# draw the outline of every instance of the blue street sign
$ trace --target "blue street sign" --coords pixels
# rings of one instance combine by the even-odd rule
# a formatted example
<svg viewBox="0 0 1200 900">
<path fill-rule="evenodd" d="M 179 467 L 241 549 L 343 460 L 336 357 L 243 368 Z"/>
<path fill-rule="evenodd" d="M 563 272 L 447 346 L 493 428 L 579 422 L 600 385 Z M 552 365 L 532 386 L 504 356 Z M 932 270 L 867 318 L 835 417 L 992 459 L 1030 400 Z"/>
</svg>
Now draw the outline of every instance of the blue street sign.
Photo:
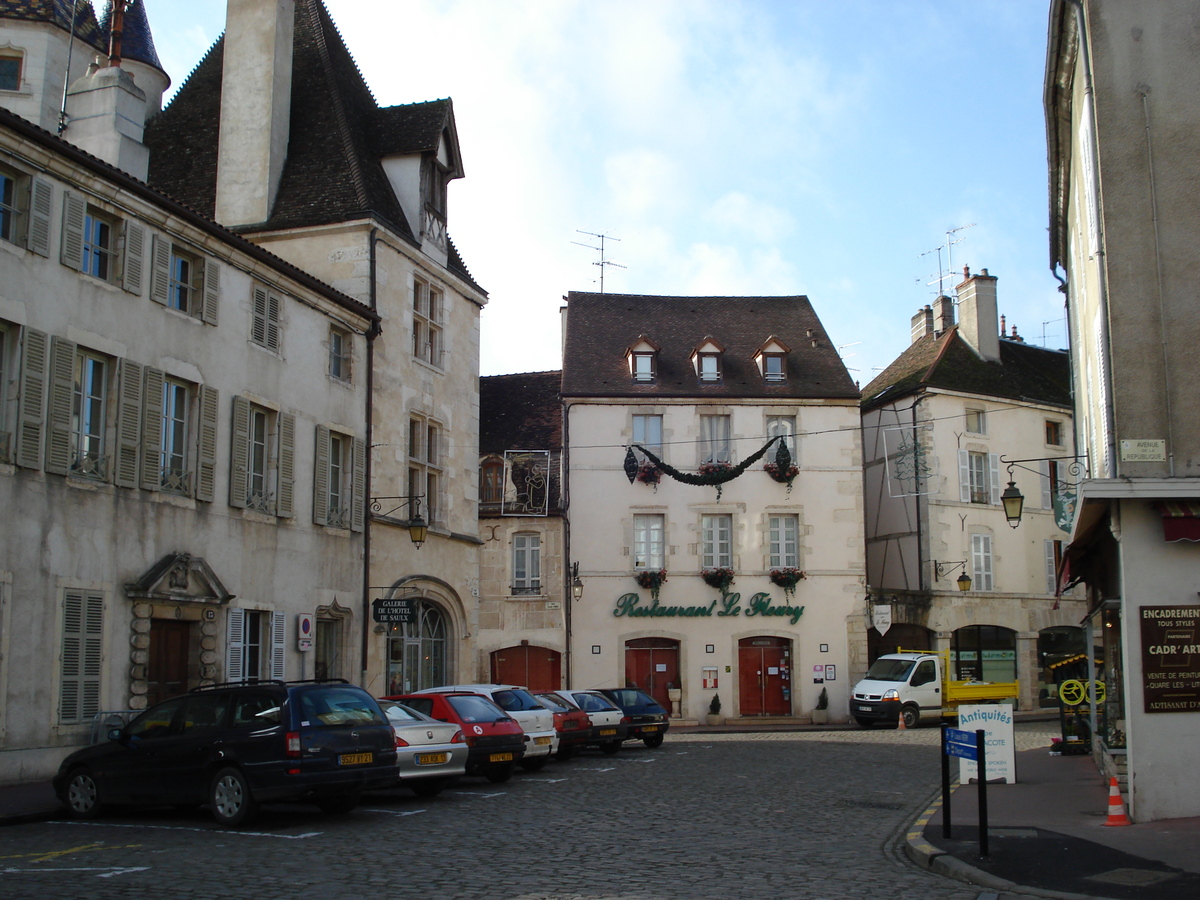
<svg viewBox="0 0 1200 900">
<path fill-rule="evenodd" d="M 945 740 L 944 752 L 949 756 L 962 758 L 970 760 L 977 760 L 976 733 L 950 728 L 944 728 Z"/>
</svg>

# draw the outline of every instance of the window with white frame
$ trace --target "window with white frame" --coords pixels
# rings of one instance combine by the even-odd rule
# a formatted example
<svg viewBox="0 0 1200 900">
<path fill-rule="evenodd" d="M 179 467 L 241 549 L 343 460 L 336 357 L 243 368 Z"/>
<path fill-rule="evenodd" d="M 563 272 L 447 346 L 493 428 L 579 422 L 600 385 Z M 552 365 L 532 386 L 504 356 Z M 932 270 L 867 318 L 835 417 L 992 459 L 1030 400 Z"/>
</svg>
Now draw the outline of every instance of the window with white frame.
<svg viewBox="0 0 1200 900">
<path fill-rule="evenodd" d="M 0 239 L 15 244 L 20 242 L 24 233 L 24 212 L 19 196 L 18 174 L 0 167 Z M 5 58 L 0 57 L 0 63 Z"/>
<path fill-rule="evenodd" d="M 293 515 L 295 417 L 257 404 L 242 396 L 235 396 L 231 460 L 230 505 L 280 517 L 289 517 Z"/>
<path fill-rule="evenodd" d="M 540 534 L 518 534 L 513 535 L 512 594 L 539 594 L 541 589 L 540 557 L 541 553 Z"/>
<path fill-rule="evenodd" d="M 632 418 L 632 442 L 646 448 L 662 460 L 663 420 L 662 415 L 646 414 L 634 414 Z M 635 448 L 634 452 L 640 463 L 645 460 L 644 454 Z"/>
<path fill-rule="evenodd" d="M 191 398 L 188 384 L 172 378 L 163 378 L 161 413 L 162 427 L 159 460 L 162 489 L 176 493 L 189 494 L 192 488 L 189 455 Z"/>
<path fill-rule="evenodd" d="M 255 284 L 252 288 L 252 309 L 251 338 L 252 342 L 271 351 L 278 352 L 281 346 L 281 321 L 282 301 L 280 296 L 263 285 Z"/>
<path fill-rule="evenodd" d="M 633 377 L 635 382 L 649 383 L 655 380 L 655 352 L 634 352 L 632 356 L 633 366 Z"/>
<path fill-rule="evenodd" d="M 641 514 L 633 516 L 633 568 L 655 570 L 664 568 L 664 516 L 659 514 Z"/>
<path fill-rule="evenodd" d="M 226 657 L 226 682 L 251 682 L 270 679 L 283 680 L 285 673 L 284 612 L 231 608 L 227 612 Z"/>
<path fill-rule="evenodd" d="M 960 501 L 979 504 L 1000 504 L 1000 480 L 998 455 L 975 451 L 959 449 L 960 484 Z"/>
<path fill-rule="evenodd" d="M 421 416 L 412 416 L 409 422 L 408 449 L 408 496 L 420 498 L 422 502 L 420 507 L 425 519 L 431 524 L 440 521 L 442 514 L 440 493 L 442 468 L 441 461 L 442 428 L 439 423 Z M 409 512 L 415 511 L 415 505 Z"/>
<path fill-rule="evenodd" d="M 780 383 L 786 381 L 786 355 L 781 353 L 764 353 L 762 357 L 762 368 L 764 380 L 768 382 Z"/>
<path fill-rule="evenodd" d="M 313 511 L 315 524 L 360 531 L 363 526 L 365 491 L 365 443 L 360 439 L 322 425 L 316 429 Z"/>
<path fill-rule="evenodd" d="M 418 359 L 440 368 L 443 364 L 443 337 L 442 333 L 443 313 L 443 293 L 422 278 L 414 277 L 413 292 L 413 355 Z"/>
<path fill-rule="evenodd" d="M 768 438 L 781 437 L 795 463 L 797 459 L 796 430 L 796 416 L 768 416 L 766 420 L 766 434 Z M 767 461 L 774 461 L 774 456 L 778 445 L 774 445 L 767 453 Z"/>
<path fill-rule="evenodd" d="M 797 514 L 769 516 L 769 568 L 799 567 L 799 531 Z"/>
<path fill-rule="evenodd" d="M 347 331 L 332 325 L 329 334 L 329 376 L 337 380 L 349 383 L 351 379 L 351 367 L 353 343 L 351 334 Z"/>
<path fill-rule="evenodd" d="M 701 568 L 732 568 L 732 516 L 725 514 L 703 515 L 701 525 Z"/>
<path fill-rule="evenodd" d="M 18 170 L 0 166 L 0 240 L 25 247 L 43 257 L 48 257 L 50 253 L 51 216 L 53 189 L 49 181 L 39 177 L 31 176 Z M 71 265 L 78 269 L 82 259 L 81 254 Z"/>
<path fill-rule="evenodd" d="M 993 581 L 993 569 L 992 538 L 991 534 L 971 534 L 972 589 L 978 591 L 990 591 L 994 590 Z"/>
<path fill-rule="evenodd" d="M 103 658 L 104 595 L 100 592 L 67 588 L 63 596 L 58 722 L 65 725 L 89 723 L 100 710 L 102 664 Z"/>
<path fill-rule="evenodd" d="M 118 283 L 127 291 L 140 294 L 145 228 L 138 222 L 121 220 L 116 214 L 93 205 L 82 195 L 68 191 L 64 193 L 60 256 L 62 263 L 82 273 L 107 282 Z M 30 247 L 41 240 L 40 210 L 44 210 L 48 220 L 49 202 L 49 188 L 47 184 L 44 199 L 34 198 L 31 205 Z M 122 244 L 124 248 L 123 256 L 117 252 Z M 48 221 L 45 229 L 48 242 Z"/>
<path fill-rule="evenodd" d="M 86 477 L 102 479 L 106 476 L 108 461 L 106 450 L 109 381 L 112 369 L 111 359 L 81 347 L 74 357 L 70 425 L 70 458 L 69 469 L 72 473 Z"/>
<path fill-rule="evenodd" d="M 698 354 L 698 368 L 700 381 L 705 382 L 716 382 L 720 380 L 721 376 L 721 357 L 719 353 L 712 353 L 707 352 Z"/>
<path fill-rule="evenodd" d="M 114 482 L 121 486 L 174 493 L 208 502 L 214 500 L 218 411 L 218 393 L 215 389 L 178 378 L 151 367 L 143 367 L 123 359 L 120 372 L 117 401 L 116 447 L 114 455 Z"/>
<path fill-rule="evenodd" d="M 700 462 L 730 462 L 732 457 L 731 418 L 727 415 L 700 415 Z"/>
<path fill-rule="evenodd" d="M 154 301 L 213 325 L 217 325 L 220 296 L 220 265 L 215 260 L 203 257 L 192 249 L 173 243 L 164 236 L 154 235 L 151 240 L 151 262 L 150 297 Z M 256 321 L 253 329 L 255 341 L 268 347 L 270 324 L 265 319 L 269 317 L 271 299 L 266 288 L 256 285 L 252 304 Z M 141 244 L 144 239 L 132 229 L 128 229 L 129 240 Z M 134 259 L 126 248 L 126 260 Z M 140 272 L 135 272 L 136 279 L 140 284 Z M 277 336 L 273 349 L 277 349 Z M 135 264 L 140 271 L 140 261 Z"/>
</svg>

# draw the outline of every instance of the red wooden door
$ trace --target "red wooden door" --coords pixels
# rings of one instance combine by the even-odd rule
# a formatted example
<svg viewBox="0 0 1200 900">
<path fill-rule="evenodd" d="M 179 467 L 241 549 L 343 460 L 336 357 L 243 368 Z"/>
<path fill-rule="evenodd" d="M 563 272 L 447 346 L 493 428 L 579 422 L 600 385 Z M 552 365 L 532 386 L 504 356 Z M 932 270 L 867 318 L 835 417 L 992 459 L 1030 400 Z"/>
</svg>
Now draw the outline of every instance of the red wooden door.
<svg viewBox="0 0 1200 900">
<path fill-rule="evenodd" d="M 667 689 L 680 686 L 679 663 L 679 641 L 659 638 L 643 638 L 626 642 L 626 687 L 636 687 L 646 692 L 669 712 L 672 708 Z"/>
<path fill-rule="evenodd" d="M 561 688 L 561 655 L 556 651 L 542 647 L 521 645 L 495 651 L 490 655 L 493 683 L 526 686 L 532 691 L 553 691 Z"/>
<path fill-rule="evenodd" d="M 739 703 L 741 716 L 785 716 L 791 714 L 792 661 L 790 655 L 790 640 L 768 636 L 739 640 Z"/>
<path fill-rule="evenodd" d="M 189 636 L 189 622 L 182 621 L 153 619 L 151 623 L 147 673 L 148 688 L 147 703 L 152 705 L 174 696 L 184 693 L 188 690 Z"/>
</svg>

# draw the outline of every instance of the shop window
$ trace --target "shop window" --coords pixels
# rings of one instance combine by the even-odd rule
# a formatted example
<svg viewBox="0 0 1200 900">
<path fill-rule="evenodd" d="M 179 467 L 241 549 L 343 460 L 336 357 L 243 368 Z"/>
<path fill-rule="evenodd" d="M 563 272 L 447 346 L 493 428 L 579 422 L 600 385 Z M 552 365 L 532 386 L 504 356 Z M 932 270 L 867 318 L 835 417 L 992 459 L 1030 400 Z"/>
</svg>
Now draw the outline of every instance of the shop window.
<svg viewBox="0 0 1200 900">
<path fill-rule="evenodd" d="M 1004 683 L 1015 681 L 1017 677 L 1016 662 L 1016 631 L 999 626 L 987 625 L 971 625 L 954 631 L 952 644 L 957 680 L 975 680 Z"/>
</svg>

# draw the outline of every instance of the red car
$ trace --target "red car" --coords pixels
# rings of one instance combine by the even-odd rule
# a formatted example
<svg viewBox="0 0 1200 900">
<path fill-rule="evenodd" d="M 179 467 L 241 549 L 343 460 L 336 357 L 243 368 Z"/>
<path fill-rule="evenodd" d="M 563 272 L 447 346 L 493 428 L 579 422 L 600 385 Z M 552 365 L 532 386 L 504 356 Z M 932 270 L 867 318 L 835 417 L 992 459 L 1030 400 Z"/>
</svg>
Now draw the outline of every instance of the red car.
<svg viewBox="0 0 1200 900">
<path fill-rule="evenodd" d="M 459 724 L 469 749 L 466 765 L 466 775 L 484 775 L 491 783 L 502 783 L 510 779 L 525 751 L 525 736 L 523 728 L 501 708 L 487 698 L 469 692 L 450 692 L 446 693 L 424 693 L 389 696 L 383 699 L 398 701 L 434 719 Z"/>
<path fill-rule="evenodd" d="M 577 754 L 588 742 L 591 730 L 591 721 L 588 715 L 576 705 L 558 693 L 546 691 L 535 694 L 535 699 L 553 713 L 554 725 L 559 737 L 559 745 L 555 756 L 559 760 L 567 760 Z"/>
</svg>

